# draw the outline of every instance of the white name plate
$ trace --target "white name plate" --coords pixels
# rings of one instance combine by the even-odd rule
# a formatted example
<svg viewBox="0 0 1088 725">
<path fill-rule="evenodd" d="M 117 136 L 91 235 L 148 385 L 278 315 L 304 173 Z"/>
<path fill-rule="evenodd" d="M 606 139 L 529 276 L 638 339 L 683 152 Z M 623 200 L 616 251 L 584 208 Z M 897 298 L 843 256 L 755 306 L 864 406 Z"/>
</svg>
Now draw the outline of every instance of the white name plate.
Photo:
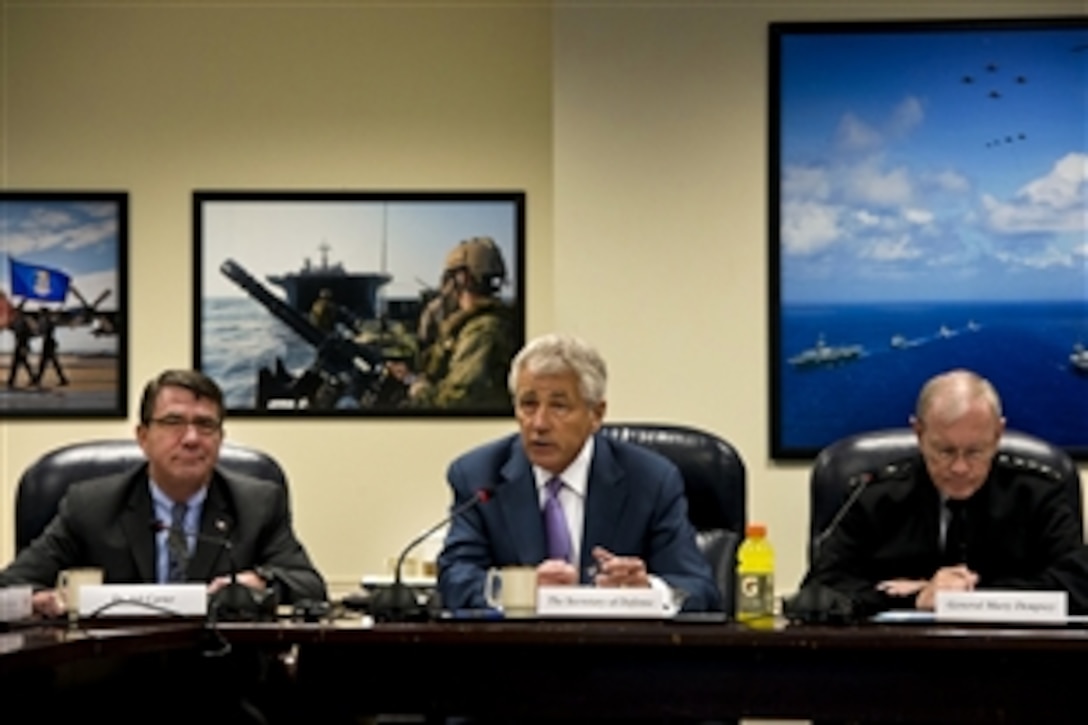
<svg viewBox="0 0 1088 725">
<path fill-rule="evenodd" d="M 100 617 L 187 616 L 206 616 L 208 604 L 207 586 L 203 584 L 107 584 L 103 585 L 83 585 L 79 591 L 79 615 Z"/>
<path fill-rule="evenodd" d="M 1055 591 L 1019 591 L 986 590 L 969 592 L 937 591 L 935 616 L 938 621 L 1052 623 L 1063 623 L 1067 621 L 1067 593 Z"/>
<path fill-rule="evenodd" d="M 537 615 L 543 617 L 618 618 L 669 618 L 675 614 L 670 602 L 666 601 L 665 592 L 652 588 L 559 587 L 539 587 L 537 591 Z"/>
<path fill-rule="evenodd" d="M 21 586 L 0 587 L 0 622 L 8 622 L 29 619 L 33 613 L 32 606 L 32 587 L 28 585 L 19 585 Z"/>
</svg>

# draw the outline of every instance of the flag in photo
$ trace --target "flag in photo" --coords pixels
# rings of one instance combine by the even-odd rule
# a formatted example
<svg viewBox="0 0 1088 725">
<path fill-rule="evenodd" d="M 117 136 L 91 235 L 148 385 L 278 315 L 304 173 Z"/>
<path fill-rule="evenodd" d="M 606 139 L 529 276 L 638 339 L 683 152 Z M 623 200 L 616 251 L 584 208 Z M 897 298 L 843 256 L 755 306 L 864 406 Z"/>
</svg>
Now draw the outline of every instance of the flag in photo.
<svg viewBox="0 0 1088 725">
<path fill-rule="evenodd" d="M 32 299 L 57 302 L 62 302 L 66 299 L 70 281 L 70 276 L 61 271 L 42 266 L 18 262 L 9 256 L 12 295 Z"/>
</svg>

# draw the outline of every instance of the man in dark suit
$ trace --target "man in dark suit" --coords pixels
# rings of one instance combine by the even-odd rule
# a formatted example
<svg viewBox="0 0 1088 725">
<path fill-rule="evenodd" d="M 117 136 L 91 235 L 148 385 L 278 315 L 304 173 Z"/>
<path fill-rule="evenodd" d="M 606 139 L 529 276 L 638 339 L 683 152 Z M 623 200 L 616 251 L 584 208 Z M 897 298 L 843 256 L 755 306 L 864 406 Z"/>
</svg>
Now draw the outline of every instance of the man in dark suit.
<svg viewBox="0 0 1088 725">
<path fill-rule="evenodd" d="M 458 458 L 449 466 L 448 477 L 456 507 L 479 497 L 481 489 L 493 490 L 487 501 L 454 517 L 439 560 L 439 588 L 445 608 L 485 608 L 484 581 L 488 568 L 519 564 L 536 566 L 539 586 L 594 584 L 601 586 L 660 587 L 682 592 L 686 611 L 720 610 L 720 598 L 707 562 L 696 545 L 680 473 L 671 462 L 646 449 L 597 435 L 605 410 L 606 368 L 598 352 L 575 337 L 548 335 L 529 342 L 512 361 L 509 378 L 520 434 L 488 443 Z"/>
<path fill-rule="evenodd" d="M 968 370 L 955 370 L 933 378 L 921 389 L 912 422 L 918 441 L 919 455 L 886 468 L 869 481 L 815 556 L 801 591 L 813 596 L 820 586 L 848 599 L 856 616 L 893 608 L 933 610 L 938 590 L 967 591 L 975 589 L 1066 589 L 1072 594 L 1071 609 L 1083 608 L 1085 555 L 1080 533 L 1079 512 L 1073 510 L 1055 473 L 995 458 L 1005 423 L 998 394 L 987 380 Z"/>
<path fill-rule="evenodd" d="M 281 602 L 326 599 L 325 583 L 292 531 L 286 489 L 277 483 L 224 472 L 216 467 L 223 436 L 223 398 L 216 382 L 196 371 L 172 370 L 162 373 L 144 388 L 136 436 L 148 462 L 130 473 L 73 484 L 48 528 L 0 574 L 0 586 L 21 583 L 34 585 L 34 610 L 49 617 L 60 614 L 66 607 L 53 587 L 60 570 L 75 567 L 101 567 L 105 583 L 134 583 L 178 581 L 207 582 L 209 594 L 215 594 L 229 583 L 232 566 L 237 566 L 237 582 L 258 591 L 273 587 Z M 222 542 L 230 540 L 230 553 Z"/>
</svg>

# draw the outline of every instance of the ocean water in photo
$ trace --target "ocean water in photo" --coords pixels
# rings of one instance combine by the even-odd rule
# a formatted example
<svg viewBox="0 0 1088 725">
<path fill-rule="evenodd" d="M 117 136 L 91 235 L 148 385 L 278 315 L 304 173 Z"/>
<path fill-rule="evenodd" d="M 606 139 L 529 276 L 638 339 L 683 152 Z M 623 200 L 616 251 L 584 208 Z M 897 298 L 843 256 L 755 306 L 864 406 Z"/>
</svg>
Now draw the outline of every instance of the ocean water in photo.
<svg viewBox="0 0 1088 725">
<path fill-rule="evenodd" d="M 1085 301 L 1068 302 L 857 305 L 812 305 L 783 307 L 780 319 L 781 347 L 778 361 L 780 443 L 784 449 L 813 452 L 843 436 L 866 430 L 907 425 L 920 387 L 930 376 L 954 368 L 970 368 L 991 380 L 1001 394 L 1009 427 L 1039 436 L 1066 447 L 1088 448 L 1088 373 L 1079 372 L 1069 362 L 1076 343 L 1088 345 L 1088 328 Z M 838 362 L 805 364 L 818 342 L 844 352 Z"/>
<path fill-rule="evenodd" d="M 263 367 L 273 367 L 278 356 L 289 370 L 296 371 L 306 367 L 314 361 L 314 348 L 250 298 L 204 298 L 200 358 L 200 368 L 218 383 L 223 390 L 228 409 L 242 409 L 255 408 L 258 371 Z"/>
</svg>

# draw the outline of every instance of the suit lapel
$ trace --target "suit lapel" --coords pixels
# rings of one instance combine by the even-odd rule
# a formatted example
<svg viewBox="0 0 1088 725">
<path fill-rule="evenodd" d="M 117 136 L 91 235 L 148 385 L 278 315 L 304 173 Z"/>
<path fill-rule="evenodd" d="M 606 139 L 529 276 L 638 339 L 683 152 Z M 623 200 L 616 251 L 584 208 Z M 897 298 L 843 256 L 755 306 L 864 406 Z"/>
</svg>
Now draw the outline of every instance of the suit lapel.
<svg viewBox="0 0 1088 725">
<path fill-rule="evenodd" d="M 600 435 L 595 435 L 594 454 L 591 464 L 587 484 L 581 552 L 581 570 L 583 579 L 590 566 L 594 563 L 591 553 L 593 547 L 600 545 L 609 548 L 616 539 L 615 532 L 621 520 L 621 515 L 627 500 L 628 490 L 622 483 L 624 472 L 614 457 L 609 439 Z"/>
<path fill-rule="evenodd" d="M 235 528 L 234 512 L 226 492 L 226 484 L 216 472 L 210 484 L 201 514 L 200 533 L 205 538 L 197 540 L 193 556 L 190 560 L 188 570 L 189 581 L 210 581 L 216 571 L 225 571 L 222 566 L 215 568 L 221 556 L 225 556 L 225 545 Z M 229 559 L 226 566 L 229 570 Z"/>
<path fill-rule="evenodd" d="M 128 548 L 131 553 L 140 581 L 147 582 L 157 582 L 155 562 L 156 556 L 154 526 L 154 515 L 145 465 L 131 479 L 128 500 L 120 521 L 120 525 L 128 542 Z"/>
<path fill-rule="evenodd" d="M 544 560 L 546 553 L 545 537 L 537 489 L 531 465 L 521 446 L 519 439 L 515 437 L 511 444 L 511 454 L 499 473 L 502 477 L 501 489 L 496 497 L 501 506 L 503 520 L 514 548 L 514 557 L 518 563 L 534 565 Z"/>
</svg>

